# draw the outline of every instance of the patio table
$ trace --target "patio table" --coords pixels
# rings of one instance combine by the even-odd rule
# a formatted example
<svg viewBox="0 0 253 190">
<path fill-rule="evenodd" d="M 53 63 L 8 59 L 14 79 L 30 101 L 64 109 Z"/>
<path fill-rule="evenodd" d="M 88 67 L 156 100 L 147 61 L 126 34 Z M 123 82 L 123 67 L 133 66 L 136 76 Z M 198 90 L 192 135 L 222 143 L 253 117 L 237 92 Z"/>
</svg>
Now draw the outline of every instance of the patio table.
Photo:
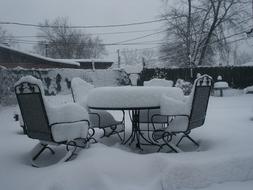
<svg viewBox="0 0 253 190">
<path fill-rule="evenodd" d="M 90 109 L 113 110 L 127 110 L 131 111 L 132 115 L 132 132 L 129 138 L 124 142 L 126 143 L 131 140 L 130 145 L 135 139 L 137 140 L 136 147 L 141 149 L 140 142 L 140 138 L 144 139 L 147 142 L 152 143 L 142 135 L 140 131 L 139 124 L 139 116 L 140 110 L 151 109 L 160 109 L 160 101 L 162 94 L 176 99 L 183 100 L 184 97 L 183 92 L 180 88 L 172 87 L 160 87 L 156 86 L 152 87 L 136 86 L 132 87 L 131 85 L 126 87 L 101 87 L 93 89 L 89 92 L 87 99 L 87 104 Z"/>
</svg>

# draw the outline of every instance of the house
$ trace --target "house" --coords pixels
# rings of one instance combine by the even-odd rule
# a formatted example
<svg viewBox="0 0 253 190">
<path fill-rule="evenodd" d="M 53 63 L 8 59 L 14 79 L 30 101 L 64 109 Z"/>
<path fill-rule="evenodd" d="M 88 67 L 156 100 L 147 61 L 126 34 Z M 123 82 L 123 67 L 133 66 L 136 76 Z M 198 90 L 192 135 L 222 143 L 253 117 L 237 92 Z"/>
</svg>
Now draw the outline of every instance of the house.
<svg viewBox="0 0 253 190">
<path fill-rule="evenodd" d="M 106 69 L 112 66 L 113 62 L 114 61 L 108 61 L 100 59 L 55 59 L 42 56 L 35 54 L 25 52 L 0 44 L 0 66 L 7 68 L 14 68 L 18 67 L 27 68 L 65 68 L 86 69 Z"/>
</svg>

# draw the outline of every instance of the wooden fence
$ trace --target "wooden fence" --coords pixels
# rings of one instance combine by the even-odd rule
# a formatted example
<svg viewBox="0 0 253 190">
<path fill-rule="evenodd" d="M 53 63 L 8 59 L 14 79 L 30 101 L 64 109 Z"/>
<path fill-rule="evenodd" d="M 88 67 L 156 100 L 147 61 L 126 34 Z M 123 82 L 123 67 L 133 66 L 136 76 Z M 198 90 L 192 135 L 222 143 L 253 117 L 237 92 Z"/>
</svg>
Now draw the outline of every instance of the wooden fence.
<svg viewBox="0 0 253 190">
<path fill-rule="evenodd" d="M 224 81 L 228 82 L 230 87 L 242 89 L 248 86 L 252 86 L 253 84 L 253 66 L 235 66 L 237 67 L 231 66 L 227 66 L 225 67 L 198 67 L 190 69 L 191 68 L 158 68 L 146 69 L 148 68 L 143 69 L 142 73 L 140 73 L 140 78 L 138 84 L 139 85 L 143 85 L 143 82 L 149 80 L 153 78 L 164 78 L 168 80 L 172 80 L 175 83 L 177 79 L 183 79 L 187 81 L 191 81 L 192 82 L 196 77 L 197 73 L 210 75 L 214 80 L 215 81 L 217 81 L 217 77 L 220 75 Z"/>
</svg>

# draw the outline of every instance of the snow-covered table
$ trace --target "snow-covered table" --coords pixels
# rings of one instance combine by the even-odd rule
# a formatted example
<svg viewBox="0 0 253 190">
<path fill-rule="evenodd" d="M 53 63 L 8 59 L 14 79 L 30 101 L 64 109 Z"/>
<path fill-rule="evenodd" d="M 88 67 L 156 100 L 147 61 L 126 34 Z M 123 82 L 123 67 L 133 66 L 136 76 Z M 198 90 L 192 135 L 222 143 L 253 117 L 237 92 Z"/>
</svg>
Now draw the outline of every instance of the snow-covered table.
<svg viewBox="0 0 253 190">
<path fill-rule="evenodd" d="M 162 94 L 178 100 L 183 100 L 184 96 L 183 92 L 180 88 L 172 87 L 160 87 L 156 86 L 152 87 L 145 87 L 141 86 L 136 87 L 128 86 L 126 87 L 103 87 L 92 89 L 89 93 L 87 99 L 87 104 L 90 109 L 118 110 L 128 110 L 132 111 L 132 133 L 126 142 L 127 142 L 131 139 L 137 138 L 137 142 L 136 147 L 141 149 L 140 144 L 139 137 L 141 137 L 148 142 L 145 138 L 140 131 L 139 126 L 139 116 L 140 110 L 145 109 L 160 109 L 160 101 Z"/>
<path fill-rule="evenodd" d="M 217 81 L 219 82 L 215 82 L 214 85 L 214 90 L 220 91 L 220 96 L 223 97 L 223 90 L 229 88 L 228 83 L 224 81 Z"/>
<path fill-rule="evenodd" d="M 143 109 L 160 108 L 160 100 L 162 95 L 164 94 L 170 97 L 180 100 L 184 99 L 183 91 L 179 88 L 173 87 L 154 87 L 132 86 L 127 86 L 125 87 L 104 87 L 96 88 L 91 90 L 88 95 L 87 100 L 88 107 L 95 109 L 106 109 L 110 110 L 127 109 L 131 110 L 134 109 Z"/>
</svg>

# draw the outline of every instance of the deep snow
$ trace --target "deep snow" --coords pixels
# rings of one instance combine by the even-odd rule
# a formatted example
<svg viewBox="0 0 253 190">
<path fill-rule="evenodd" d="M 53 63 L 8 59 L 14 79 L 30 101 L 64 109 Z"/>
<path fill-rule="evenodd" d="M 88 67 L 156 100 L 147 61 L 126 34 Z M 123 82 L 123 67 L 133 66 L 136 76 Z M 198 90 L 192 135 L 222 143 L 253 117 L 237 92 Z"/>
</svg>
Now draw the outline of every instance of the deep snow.
<svg viewBox="0 0 253 190">
<path fill-rule="evenodd" d="M 198 150 L 186 140 L 181 147 L 185 152 L 181 153 L 138 153 L 131 147 L 120 144 L 117 137 L 103 140 L 103 143 L 92 144 L 89 148 L 81 151 L 76 159 L 66 163 L 52 164 L 46 167 L 40 168 L 32 168 L 29 162 L 29 152 L 37 142 L 22 134 L 22 130 L 13 119 L 13 114 L 17 108 L 16 106 L 0 107 L 0 116 L 1 120 L 0 133 L 0 183 L 1 189 L 10 190 L 17 189 L 22 190 L 37 189 L 41 190 L 76 189 L 114 190 L 123 189 L 139 190 L 141 189 L 150 190 L 169 189 L 167 190 L 180 189 L 195 189 L 212 190 L 216 189 L 231 190 L 239 189 L 244 190 L 251 190 L 253 186 L 253 153 L 252 148 L 253 140 L 252 136 L 253 132 L 253 94 L 224 97 L 211 97 L 209 104 L 206 121 L 203 127 L 196 129 L 192 132 L 192 136 L 201 142 Z M 55 162 L 63 153 L 64 147 L 57 147 L 56 150 L 58 154 L 54 157 L 46 153 L 42 156 L 41 160 L 47 160 L 47 164 Z M 67 102 L 71 101 L 70 97 L 62 96 L 52 97 L 50 101 L 54 103 Z M 127 130 L 131 129 L 129 119 L 127 121 Z M 112 112 L 117 116 L 118 112 Z"/>
</svg>

